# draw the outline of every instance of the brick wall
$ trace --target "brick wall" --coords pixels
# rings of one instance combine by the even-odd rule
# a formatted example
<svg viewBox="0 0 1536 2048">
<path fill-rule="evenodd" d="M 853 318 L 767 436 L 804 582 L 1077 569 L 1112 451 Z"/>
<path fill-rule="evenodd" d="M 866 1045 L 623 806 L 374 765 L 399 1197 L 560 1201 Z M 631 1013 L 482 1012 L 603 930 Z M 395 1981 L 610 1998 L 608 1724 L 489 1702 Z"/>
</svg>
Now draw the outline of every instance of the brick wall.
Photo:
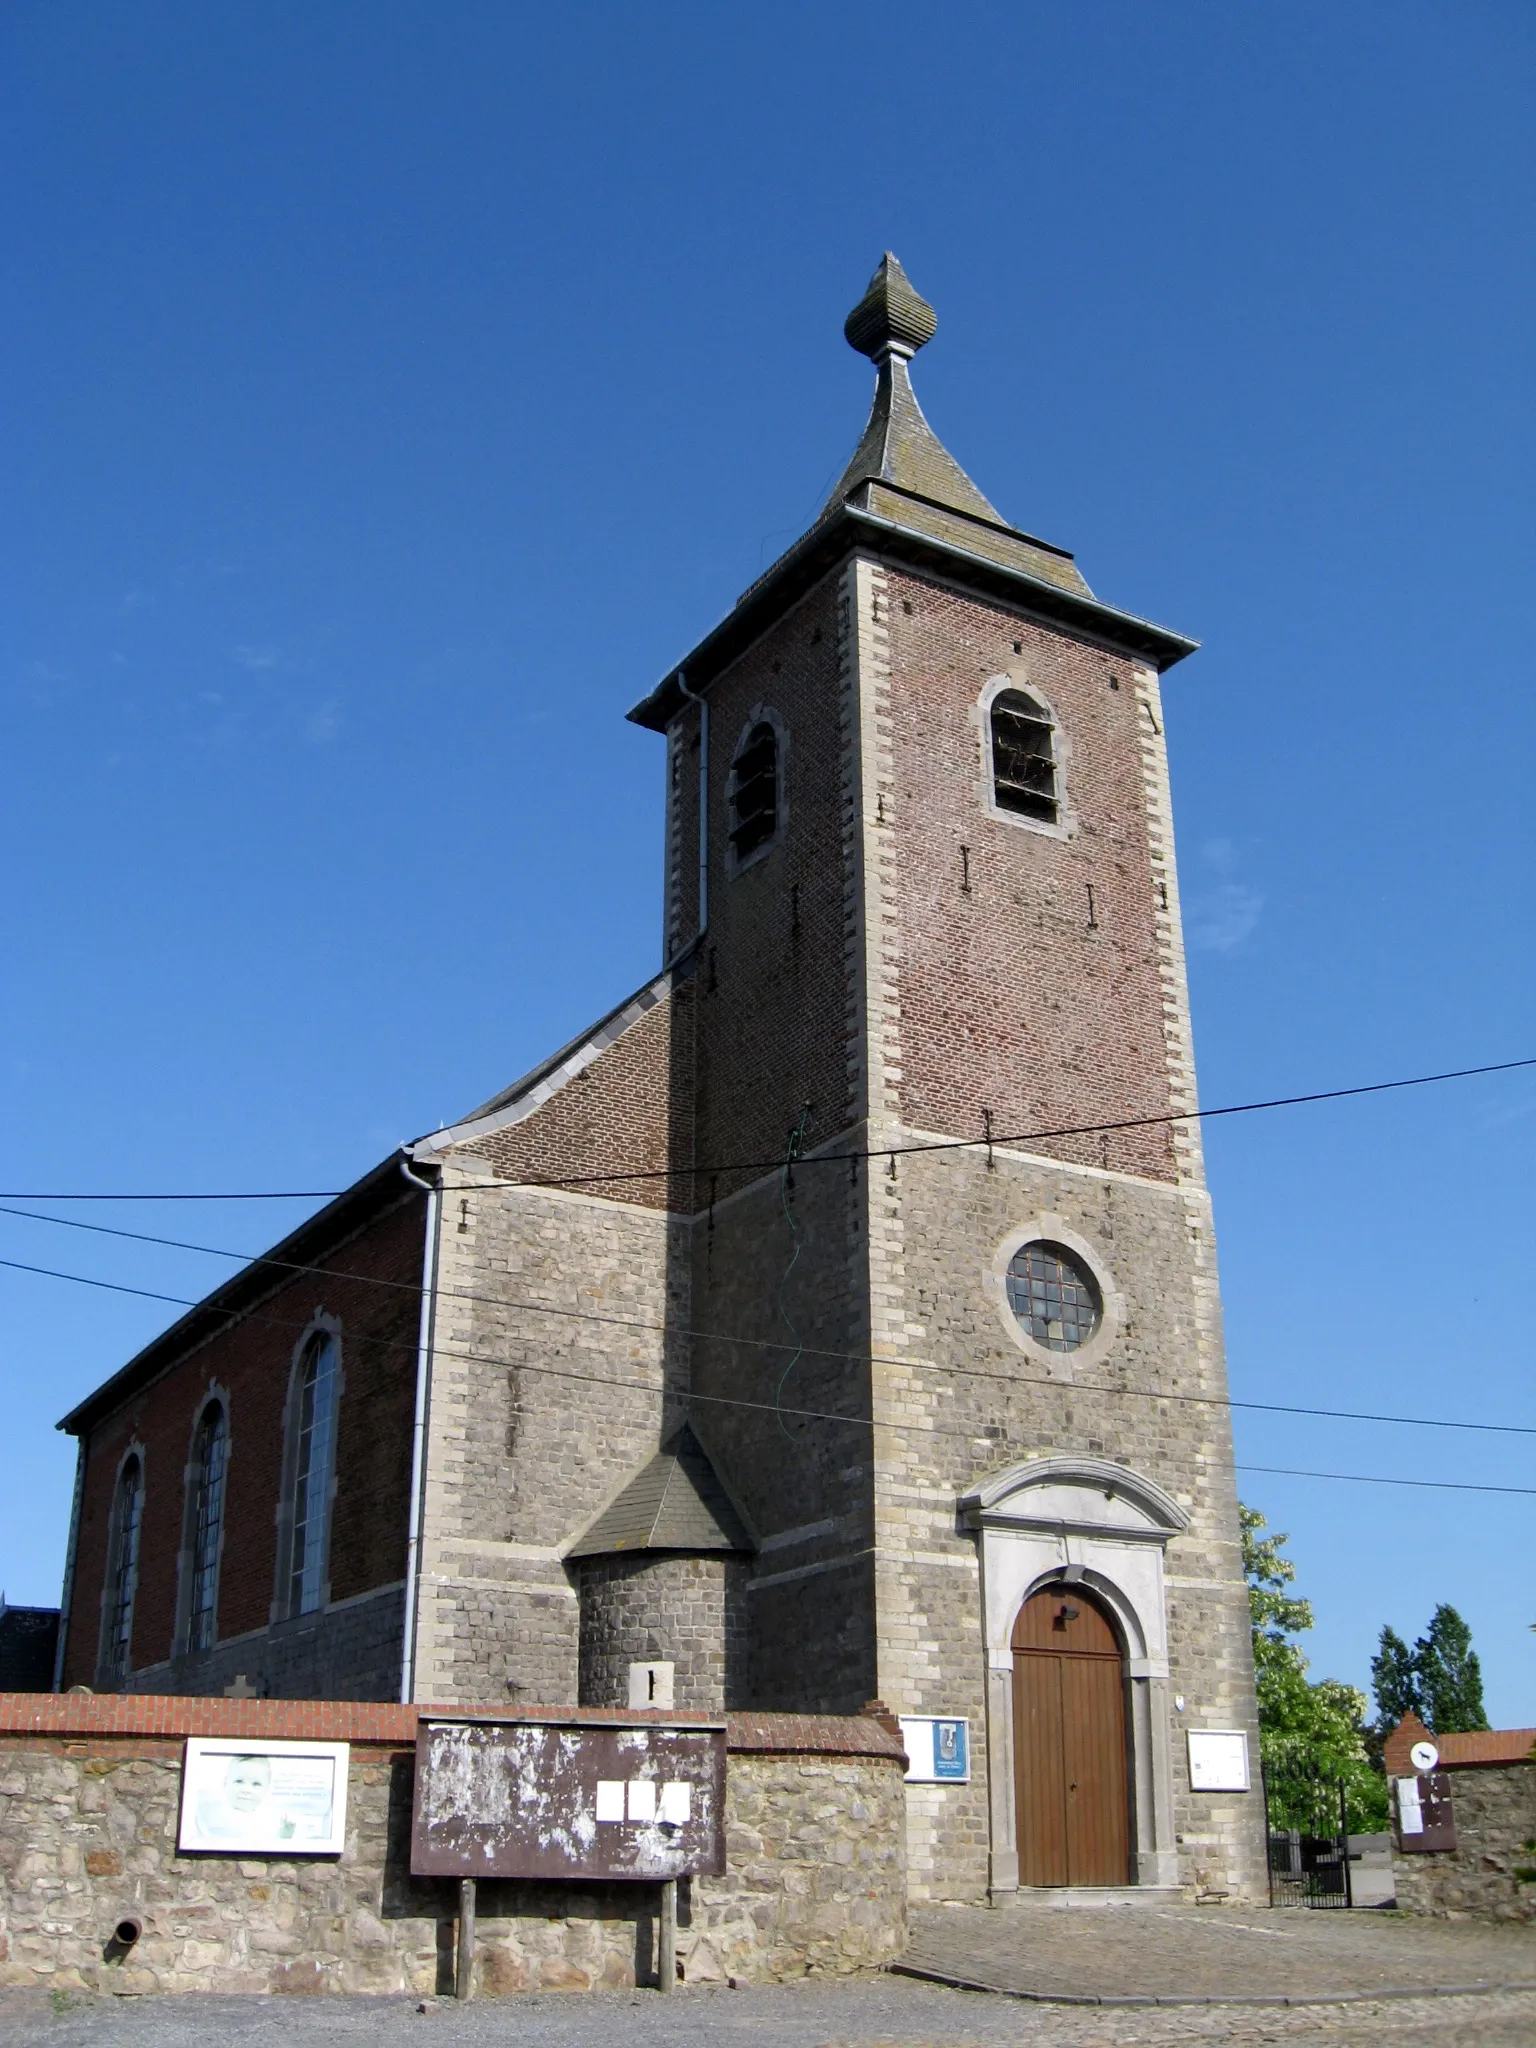
<svg viewBox="0 0 1536 2048">
<path fill-rule="evenodd" d="M 916 1128 L 977 1137 L 988 1109 L 999 1134 L 1165 1113 L 1169 1106 L 1155 928 L 1156 908 L 1140 757 L 1146 714 L 1135 687 L 1137 664 L 910 575 L 887 572 L 880 602 L 889 642 L 896 913 L 901 935 L 902 1118 Z M 990 750 L 978 701 L 989 679 L 1002 674 L 1042 695 L 1059 720 L 1064 791 L 1074 821 L 1071 838 L 1059 838 L 988 812 Z M 1167 1126 L 1042 1142 L 1040 1150 L 1084 1162 L 1167 1179 L 1174 1169 Z"/>
<path fill-rule="evenodd" d="M 452 1987 L 457 1886 L 408 1873 L 416 1714 L 412 1708 L 170 1699 L 46 1699 L 0 1695 L 0 1984 L 134 1994 L 154 1991 L 431 1993 Z M 900 1748 L 877 1722 L 751 1715 L 729 1724 L 726 1875 L 681 1883 L 678 1952 L 687 1981 L 767 1981 L 880 1967 L 898 1955 L 905 1941 Z M 181 1856 L 176 1849 L 181 1740 L 188 1734 L 350 1741 L 347 1848 L 339 1858 Z M 623 1987 L 655 1979 L 656 1893 L 651 1885 L 480 1884 L 475 1986 L 482 1992 Z M 133 1915 L 144 1931 L 125 1955 L 110 1941 L 117 1922 Z"/>
<path fill-rule="evenodd" d="M 170 1674 L 178 1594 L 178 1556 L 183 1540 L 187 1471 L 197 1415 L 211 1390 L 225 1398 L 230 1423 L 226 1507 L 218 1593 L 218 1632 L 222 1641 L 267 1629 L 274 1599 L 285 1414 L 295 1350 L 318 1309 L 340 1321 L 343 1385 L 338 1409 L 337 1482 L 330 1523 L 330 1595 L 335 1604 L 354 1600 L 403 1579 L 420 1296 L 423 1200 L 414 1194 L 317 1262 L 317 1269 L 276 1288 L 255 1309 L 187 1355 L 92 1428 L 87 1439 L 78 1548 L 63 1683 L 96 1683 L 103 1586 L 113 1490 L 121 1458 L 131 1444 L 143 1450 L 145 1500 L 132 1645 L 133 1667 L 186 1690 L 198 1681 L 196 1667 Z"/>
</svg>

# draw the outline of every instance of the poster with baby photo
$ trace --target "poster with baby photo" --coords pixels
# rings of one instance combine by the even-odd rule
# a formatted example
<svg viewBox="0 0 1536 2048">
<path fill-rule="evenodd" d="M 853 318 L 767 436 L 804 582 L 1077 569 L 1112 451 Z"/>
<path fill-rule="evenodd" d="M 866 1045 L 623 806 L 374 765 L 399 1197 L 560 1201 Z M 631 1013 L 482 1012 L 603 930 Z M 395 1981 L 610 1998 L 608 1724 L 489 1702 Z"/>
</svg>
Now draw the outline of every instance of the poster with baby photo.
<svg viewBox="0 0 1536 2048">
<path fill-rule="evenodd" d="M 190 1739 L 186 1742 L 178 1844 L 179 1850 L 284 1856 L 340 1854 L 344 1846 L 349 1744 L 341 1743 Z"/>
</svg>

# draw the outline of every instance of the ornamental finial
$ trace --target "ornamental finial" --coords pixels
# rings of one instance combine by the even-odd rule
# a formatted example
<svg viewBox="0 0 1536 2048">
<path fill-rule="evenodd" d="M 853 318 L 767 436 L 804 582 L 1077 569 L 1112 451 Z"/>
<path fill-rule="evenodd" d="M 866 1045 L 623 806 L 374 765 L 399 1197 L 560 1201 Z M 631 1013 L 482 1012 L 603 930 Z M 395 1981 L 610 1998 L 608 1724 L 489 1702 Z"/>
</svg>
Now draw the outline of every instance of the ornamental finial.
<svg viewBox="0 0 1536 2048">
<path fill-rule="evenodd" d="M 861 300 L 847 318 L 844 331 L 850 346 L 878 363 L 893 353 L 907 359 L 931 339 L 938 325 L 935 310 L 912 287 L 894 253 L 886 252 Z"/>
</svg>

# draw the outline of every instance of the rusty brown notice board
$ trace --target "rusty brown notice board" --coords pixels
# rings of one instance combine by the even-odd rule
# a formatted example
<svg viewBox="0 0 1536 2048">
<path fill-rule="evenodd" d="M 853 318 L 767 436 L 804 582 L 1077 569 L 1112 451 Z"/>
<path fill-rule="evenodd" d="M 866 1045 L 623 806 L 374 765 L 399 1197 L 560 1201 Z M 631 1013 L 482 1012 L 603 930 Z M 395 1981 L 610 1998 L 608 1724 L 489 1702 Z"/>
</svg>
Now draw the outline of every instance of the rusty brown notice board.
<svg viewBox="0 0 1536 2048">
<path fill-rule="evenodd" d="M 687 1874 L 722 1874 L 725 1868 L 725 1728 L 720 1725 L 525 1723 L 422 1720 L 418 1732 L 411 1865 L 414 1875 L 483 1878 L 664 1880 Z"/>
<path fill-rule="evenodd" d="M 1457 1846 L 1454 1813 L 1449 1775 L 1441 1771 L 1393 1779 L 1394 1838 L 1398 1851 L 1405 1854 L 1454 1851 Z"/>
</svg>

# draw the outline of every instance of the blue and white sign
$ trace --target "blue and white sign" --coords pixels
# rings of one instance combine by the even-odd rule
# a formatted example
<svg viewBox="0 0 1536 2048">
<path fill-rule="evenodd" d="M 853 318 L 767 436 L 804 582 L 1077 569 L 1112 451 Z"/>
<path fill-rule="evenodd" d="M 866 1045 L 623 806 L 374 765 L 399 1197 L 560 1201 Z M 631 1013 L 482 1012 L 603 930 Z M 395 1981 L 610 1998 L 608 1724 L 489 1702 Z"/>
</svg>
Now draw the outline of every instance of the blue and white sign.
<svg viewBox="0 0 1536 2048">
<path fill-rule="evenodd" d="M 962 1717 L 901 1716 L 899 1722 L 909 1762 L 905 1780 L 910 1783 L 930 1783 L 969 1782 L 970 1769 L 968 1718 Z"/>
</svg>

